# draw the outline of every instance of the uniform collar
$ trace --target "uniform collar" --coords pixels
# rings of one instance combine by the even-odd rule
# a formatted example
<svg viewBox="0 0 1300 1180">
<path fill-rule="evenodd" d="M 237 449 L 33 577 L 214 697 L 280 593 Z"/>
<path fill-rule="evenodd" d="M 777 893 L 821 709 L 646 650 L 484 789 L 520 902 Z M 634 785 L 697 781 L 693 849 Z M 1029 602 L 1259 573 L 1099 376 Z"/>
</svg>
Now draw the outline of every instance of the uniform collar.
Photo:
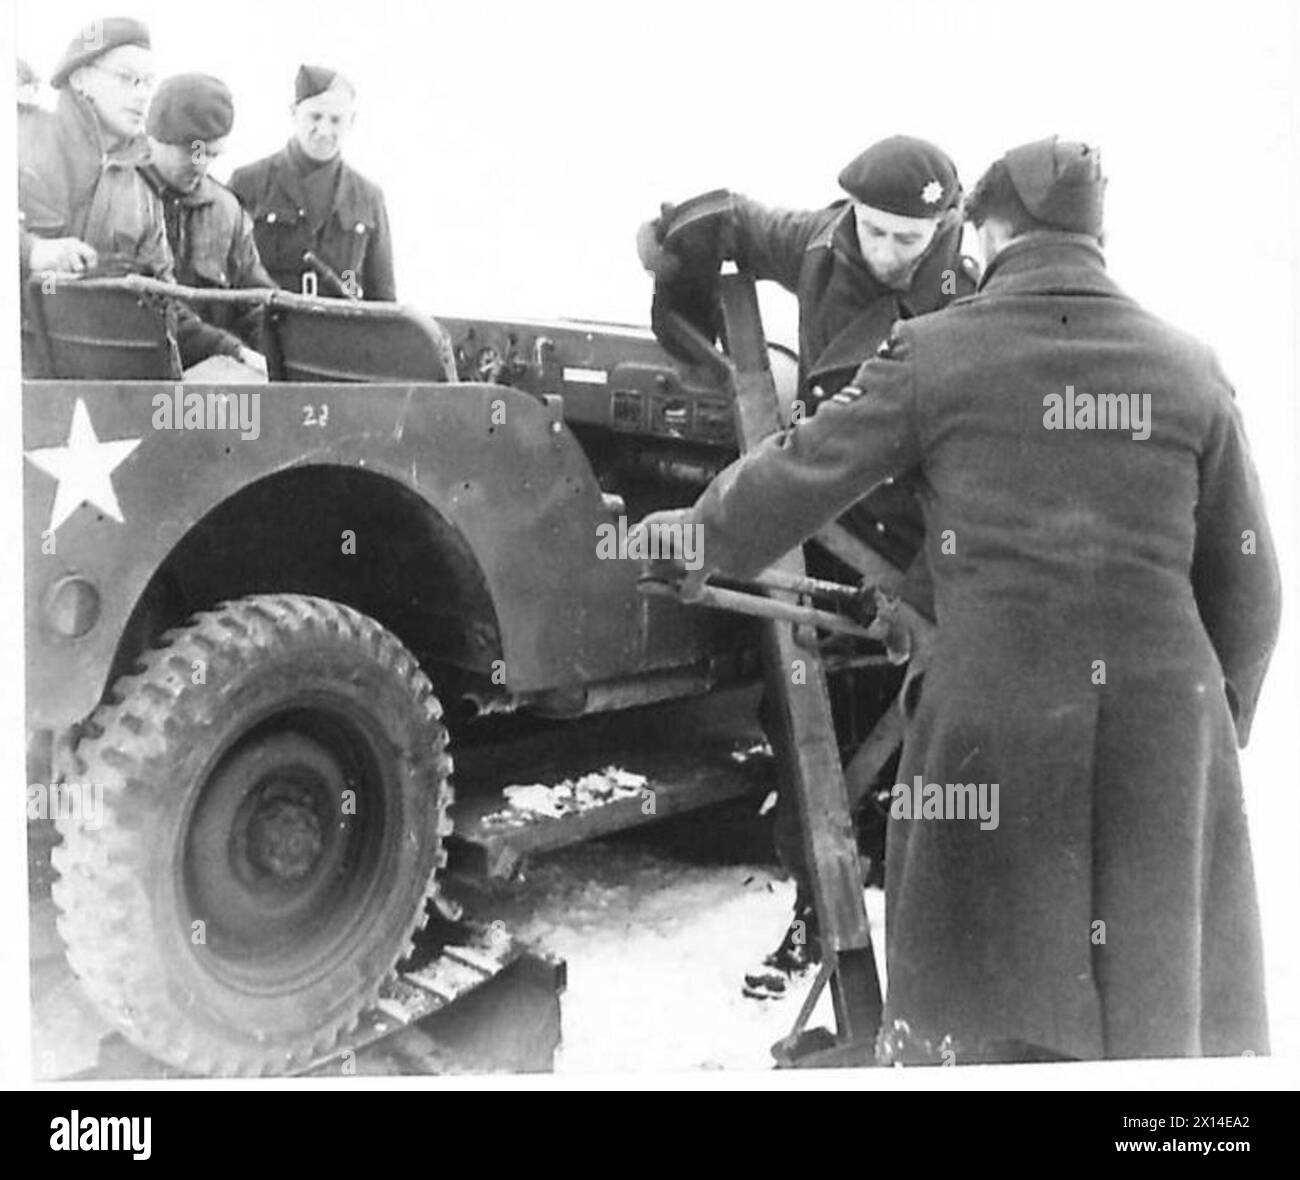
<svg viewBox="0 0 1300 1180">
<path fill-rule="evenodd" d="M 146 161 L 141 167 L 141 172 L 154 190 L 161 198 L 187 206 L 196 207 L 212 204 L 216 197 L 215 182 L 209 177 L 205 176 L 194 190 L 183 192 L 176 189 L 165 179 L 152 162 Z"/>
<path fill-rule="evenodd" d="M 348 165 L 340 154 L 320 167 L 332 170 L 337 179 L 332 206 L 332 214 L 346 229 L 367 219 L 369 207 L 360 175 Z M 308 206 L 303 182 L 304 173 L 298 167 L 298 157 L 306 159 L 292 139 L 276 157 L 271 171 L 276 184 L 297 210 Z"/>
<path fill-rule="evenodd" d="M 980 294 L 1022 292 L 1045 293 L 1063 291 L 1103 294 L 1119 294 L 1119 288 L 1106 272 L 1104 255 L 1097 240 L 1086 235 L 1054 231 L 1028 233 L 1015 239 L 996 255 L 985 272 L 978 289 Z"/>
</svg>

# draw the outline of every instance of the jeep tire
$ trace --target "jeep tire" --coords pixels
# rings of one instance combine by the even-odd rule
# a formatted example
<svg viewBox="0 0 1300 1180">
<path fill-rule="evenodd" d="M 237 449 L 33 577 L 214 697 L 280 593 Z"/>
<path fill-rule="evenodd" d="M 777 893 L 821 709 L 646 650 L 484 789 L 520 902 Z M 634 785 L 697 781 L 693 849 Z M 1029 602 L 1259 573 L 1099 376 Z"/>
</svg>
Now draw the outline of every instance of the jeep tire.
<svg viewBox="0 0 1300 1180">
<path fill-rule="evenodd" d="M 189 1073 L 235 1074 L 290 1073 L 333 1051 L 410 948 L 445 860 L 451 766 L 440 706 L 416 660 L 397 638 L 373 620 L 344 605 L 320 598 L 287 594 L 246 597 L 203 613 L 163 637 L 112 690 L 58 759 L 61 780 L 102 786 L 102 814 L 60 821 L 53 893 L 69 963 L 97 1008 L 140 1048 Z"/>
</svg>

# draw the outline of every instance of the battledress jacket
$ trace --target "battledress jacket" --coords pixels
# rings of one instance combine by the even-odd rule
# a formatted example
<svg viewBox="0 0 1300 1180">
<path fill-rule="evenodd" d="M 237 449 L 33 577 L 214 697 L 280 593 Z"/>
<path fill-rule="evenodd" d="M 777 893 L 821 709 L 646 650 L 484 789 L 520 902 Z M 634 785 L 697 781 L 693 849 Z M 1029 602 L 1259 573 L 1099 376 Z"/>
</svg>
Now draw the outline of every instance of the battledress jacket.
<svg viewBox="0 0 1300 1180">
<path fill-rule="evenodd" d="M 1236 1054 L 1267 1051 L 1259 921 L 1236 749 L 1245 738 L 1279 623 L 1279 575 L 1260 492 L 1232 390 L 1209 349 L 1143 310 L 1115 286 L 1092 239 L 1048 233 L 1014 241 L 995 259 L 976 296 L 897 327 L 887 351 L 862 367 L 851 392 L 727 468 L 696 503 L 705 569 L 750 577 L 888 476 L 919 464 L 938 624 L 924 693 L 903 703 L 908 725 L 899 784 L 999 784 L 997 822 L 917 816 L 896 790 L 886 856 L 888 993 L 879 1051 L 883 1061 L 989 1060 L 1015 1042 L 1078 1058 Z M 1148 398 L 1147 428 L 1088 428 L 1084 394 Z M 1059 429 L 1052 394 L 1071 398 L 1073 429 Z M 1100 421 L 1124 424 L 1116 403 Z M 949 816 L 970 793 L 954 791 Z"/>
<path fill-rule="evenodd" d="M 141 170 L 162 204 L 168 242 L 172 251 L 177 282 L 187 286 L 218 289 L 273 288 L 277 286 L 261 262 L 254 239 L 252 222 L 232 191 L 212 178 L 205 175 L 191 192 L 175 191 L 153 164 L 146 164 Z M 206 321 L 236 333 L 249 347 L 260 347 L 260 309 L 239 308 L 233 305 L 211 304 L 205 308 Z"/>
<path fill-rule="evenodd" d="M 76 237 L 90 245 L 99 255 L 97 275 L 143 274 L 173 282 L 173 259 L 166 236 L 161 203 L 139 169 L 148 149 L 141 138 L 108 151 L 93 110 L 85 100 L 65 88 L 60 91 L 55 112 L 34 108 L 20 112 L 18 147 L 19 173 L 19 242 L 21 275 L 25 279 L 34 238 Z M 187 367 L 216 353 L 236 354 L 241 344 L 237 337 L 203 322 L 193 310 L 177 302 L 177 338 L 182 364 Z"/>
</svg>

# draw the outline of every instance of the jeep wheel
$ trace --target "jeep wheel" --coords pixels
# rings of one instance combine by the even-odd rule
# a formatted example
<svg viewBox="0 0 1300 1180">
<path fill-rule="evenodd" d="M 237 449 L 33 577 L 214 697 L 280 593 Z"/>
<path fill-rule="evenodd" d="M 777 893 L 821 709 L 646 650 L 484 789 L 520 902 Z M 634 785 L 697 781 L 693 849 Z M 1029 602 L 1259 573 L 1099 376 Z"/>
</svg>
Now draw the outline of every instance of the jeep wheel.
<svg viewBox="0 0 1300 1180">
<path fill-rule="evenodd" d="M 285 1073 L 329 1051 L 358 1020 L 422 925 L 447 834 L 451 763 L 439 704 L 415 659 L 397 638 L 367 616 L 325 599 L 275 594 L 231 601 L 170 633 L 116 684 L 61 762 L 62 780 L 102 786 L 102 814 L 61 821 L 53 892 L 70 964 L 96 1006 L 134 1042 L 163 1061 L 197 1073 Z"/>
</svg>

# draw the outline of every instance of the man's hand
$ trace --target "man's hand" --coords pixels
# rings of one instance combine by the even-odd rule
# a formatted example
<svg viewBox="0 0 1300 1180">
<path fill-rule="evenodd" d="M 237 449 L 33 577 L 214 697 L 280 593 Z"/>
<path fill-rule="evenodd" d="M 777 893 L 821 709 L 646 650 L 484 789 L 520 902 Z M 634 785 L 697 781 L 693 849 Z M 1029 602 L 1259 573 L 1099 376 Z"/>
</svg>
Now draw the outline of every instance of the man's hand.
<svg viewBox="0 0 1300 1180">
<path fill-rule="evenodd" d="M 642 552 L 653 556 L 643 558 L 642 580 L 660 581 L 676 586 L 683 601 L 692 601 L 698 598 L 704 582 L 702 555 L 696 545 L 688 545 L 688 530 L 697 529 L 691 508 L 652 512 L 628 532 L 628 549 L 630 553 Z M 688 561 L 697 568 L 688 569 Z"/>
<path fill-rule="evenodd" d="M 28 265 L 32 272 L 51 272 L 69 274 L 80 274 L 98 266 L 98 253 L 86 243 L 74 237 L 49 239 L 33 238 Z"/>
<path fill-rule="evenodd" d="M 264 381 L 269 379 L 267 362 L 265 356 L 259 352 L 242 346 L 236 356 L 241 363 L 256 371 Z"/>
<path fill-rule="evenodd" d="M 644 269 L 660 280 L 670 281 L 678 274 L 681 265 L 679 257 L 662 245 L 666 229 L 675 213 L 675 206 L 669 203 L 662 203 L 659 217 L 640 226 L 637 233 L 637 246 L 638 256 Z"/>
<path fill-rule="evenodd" d="M 876 616 L 868 628 L 869 635 L 884 644 L 890 661 L 896 665 L 911 661 L 914 665 L 920 663 L 928 652 L 935 628 L 934 624 L 904 600 L 889 596 L 876 589 Z"/>
</svg>

